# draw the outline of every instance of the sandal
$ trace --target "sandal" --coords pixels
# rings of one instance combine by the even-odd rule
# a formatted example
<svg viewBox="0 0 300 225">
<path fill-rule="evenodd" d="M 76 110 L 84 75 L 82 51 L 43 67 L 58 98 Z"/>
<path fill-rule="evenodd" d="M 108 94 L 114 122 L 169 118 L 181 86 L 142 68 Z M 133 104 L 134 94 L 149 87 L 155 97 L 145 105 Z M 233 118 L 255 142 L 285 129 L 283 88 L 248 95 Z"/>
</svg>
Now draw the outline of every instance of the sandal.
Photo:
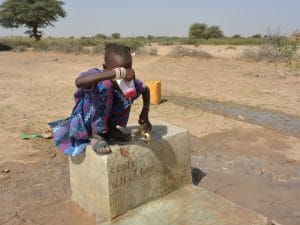
<svg viewBox="0 0 300 225">
<path fill-rule="evenodd" d="M 112 152 L 110 147 L 105 139 L 99 135 L 93 135 L 92 144 L 92 149 L 98 154 L 102 154 L 100 155 L 107 154 L 108 154 Z"/>
</svg>

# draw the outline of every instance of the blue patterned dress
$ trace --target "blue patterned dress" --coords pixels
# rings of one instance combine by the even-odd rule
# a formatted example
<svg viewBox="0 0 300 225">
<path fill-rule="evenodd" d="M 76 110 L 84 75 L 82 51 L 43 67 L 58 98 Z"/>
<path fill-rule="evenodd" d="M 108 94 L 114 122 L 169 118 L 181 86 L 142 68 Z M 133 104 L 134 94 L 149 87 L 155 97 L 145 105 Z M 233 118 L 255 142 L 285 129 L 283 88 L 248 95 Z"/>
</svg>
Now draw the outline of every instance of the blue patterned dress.
<svg viewBox="0 0 300 225">
<path fill-rule="evenodd" d="M 75 156 L 84 151 L 86 146 L 90 141 L 92 133 L 104 134 L 108 132 L 108 121 L 110 121 L 114 124 L 124 127 L 126 127 L 128 120 L 132 103 L 144 92 L 145 88 L 144 83 L 136 79 L 134 81 L 135 88 L 137 93 L 135 97 L 131 99 L 126 98 L 118 88 L 115 88 L 114 82 L 110 80 L 105 80 L 94 86 L 91 90 L 77 89 L 74 95 L 75 97 L 75 105 L 72 111 L 71 116 L 64 120 L 60 120 L 49 123 L 53 131 L 53 135 L 55 144 L 61 152 L 62 151 L 65 155 Z M 80 74 L 80 76 L 101 72 L 98 68 L 94 68 Z"/>
</svg>

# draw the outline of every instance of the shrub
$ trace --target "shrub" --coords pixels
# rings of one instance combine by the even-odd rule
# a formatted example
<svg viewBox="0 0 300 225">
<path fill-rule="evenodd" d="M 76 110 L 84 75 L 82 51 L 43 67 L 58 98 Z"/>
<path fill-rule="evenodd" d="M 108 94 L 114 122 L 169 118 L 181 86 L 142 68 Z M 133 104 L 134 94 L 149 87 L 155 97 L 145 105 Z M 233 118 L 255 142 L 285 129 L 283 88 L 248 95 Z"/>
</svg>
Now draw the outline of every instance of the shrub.
<svg viewBox="0 0 300 225">
<path fill-rule="evenodd" d="M 34 50 L 39 51 L 54 51 L 66 53 L 73 53 L 77 54 L 84 53 L 88 53 L 89 51 L 88 49 L 84 48 L 84 46 L 82 40 L 77 39 L 71 40 L 73 39 L 53 39 L 47 38 L 49 39 L 43 39 L 39 41 L 34 43 L 33 46 Z"/>
<path fill-rule="evenodd" d="M 147 38 L 148 39 L 150 40 L 156 38 L 152 35 L 148 35 Z"/>
<path fill-rule="evenodd" d="M 157 56 L 158 54 L 157 49 L 155 48 L 151 48 L 148 50 L 149 54 L 149 55 L 153 56 Z"/>
<path fill-rule="evenodd" d="M 101 45 L 94 46 L 92 49 L 92 53 L 96 54 L 100 54 L 99 53 L 101 54 L 104 53 L 105 47 L 102 43 Z"/>
<path fill-rule="evenodd" d="M 19 52 L 23 52 L 27 50 L 25 46 L 17 46 L 14 50 L 14 51 Z"/>
<path fill-rule="evenodd" d="M 143 48 L 139 48 L 136 52 L 136 54 L 141 55 L 147 55 L 156 56 L 158 55 L 157 50 L 158 49 L 151 47 L 153 48 L 149 48 L 141 47 Z"/>
<path fill-rule="evenodd" d="M 120 43 L 126 45 L 130 47 L 132 51 L 137 51 L 138 49 L 143 47 L 144 46 L 144 42 L 143 41 L 132 38 L 133 39 L 127 39 L 129 40 L 122 42 L 124 43 Z"/>
<path fill-rule="evenodd" d="M 100 39 L 105 39 L 109 38 L 105 35 L 100 33 L 98 34 L 97 35 L 96 33 L 95 38 Z"/>
<path fill-rule="evenodd" d="M 234 34 L 234 36 L 233 34 L 231 38 L 238 39 L 243 37 L 239 34 Z"/>
<path fill-rule="evenodd" d="M 192 38 L 188 38 L 186 39 L 181 43 L 183 44 L 190 45 L 199 46 L 200 43 L 204 43 L 202 42 L 206 40 L 202 39 Z"/>
<path fill-rule="evenodd" d="M 270 63 L 277 62 L 285 61 L 289 59 L 289 57 L 285 52 L 280 50 L 269 44 L 265 44 L 267 45 L 262 45 L 258 50 L 250 49 L 246 49 L 243 53 L 242 58 L 244 58 L 248 60 L 260 61 L 265 60 Z"/>
<path fill-rule="evenodd" d="M 285 56 L 283 52 L 273 46 L 269 44 L 268 44 L 261 46 L 259 49 L 257 57 L 257 61 L 266 60 L 269 62 L 273 62 L 282 61 L 285 59 Z"/>
<path fill-rule="evenodd" d="M 214 57 L 210 54 L 202 50 L 196 50 L 185 48 L 181 46 L 178 46 L 174 47 L 168 55 L 168 56 L 173 57 L 191 57 L 206 58 L 210 58 Z"/>
<path fill-rule="evenodd" d="M 286 37 L 278 35 L 269 35 L 264 37 L 266 43 L 259 47 L 257 51 L 250 49 L 245 50 L 242 56 L 245 59 L 258 61 L 265 60 L 269 62 L 291 61 L 297 50 L 297 42 L 291 41 L 286 38 Z"/>
<path fill-rule="evenodd" d="M 34 41 L 35 40 L 27 38 L 21 37 L 7 37 L 5 38 L 0 38 L 0 43 L 5 46 L 6 46 L 12 50 L 16 50 L 18 48 L 22 48 L 26 49 L 27 47 L 31 47 L 33 45 Z"/>
<path fill-rule="evenodd" d="M 12 50 L 12 47 L 7 45 L 0 42 L 0 51 L 8 51 Z"/>
<path fill-rule="evenodd" d="M 121 34 L 119 33 L 115 33 L 117 32 L 111 34 L 111 36 L 112 38 L 117 39 L 121 37 Z"/>
<path fill-rule="evenodd" d="M 48 42 L 44 40 L 41 40 L 35 43 L 34 44 L 33 46 L 34 50 L 39 51 L 48 51 L 52 50 L 50 48 L 49 42 Z"/>
<path fill-rule="evenodd" d="M 256 35 L 252 35 L 251 38 L 255 38 L 258 39 L 262 38 L 262 35 L 260 34 L 254 34 Z"/>
</svg>

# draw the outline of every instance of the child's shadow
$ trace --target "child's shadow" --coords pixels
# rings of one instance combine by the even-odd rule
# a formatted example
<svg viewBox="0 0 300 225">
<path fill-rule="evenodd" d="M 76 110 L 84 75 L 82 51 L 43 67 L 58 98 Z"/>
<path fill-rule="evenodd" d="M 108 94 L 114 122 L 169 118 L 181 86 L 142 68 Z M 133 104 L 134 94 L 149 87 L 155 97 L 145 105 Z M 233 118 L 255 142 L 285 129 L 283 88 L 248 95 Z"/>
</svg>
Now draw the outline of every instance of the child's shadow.
<svg viewBox="0 0 300 225">
<path fill-rule="evenodd" d="M 151 151 L 160 162 L 163 168 L 163 172 L 171 176 L 173 176 L 174 172 L 175 172 L 176 168 L 179 168 L 179 164 L 182 160 L 178 158 L 181 155 L 176 155 L 173 148 L 174 143 L 169 143 L 169 141 L 175 139 L 173 138 L 170 139 L 167 137 L 172 136 L 172 130 L 168 130 L 168 126 L 164 125 L 153 125 L 152 127 L 151 138 L 151 143 L 147 144 L 144 139 L 141 135 L 135 137 L 133 141 L 129 142 L 130 145 L 131 144 L 135 144 L 143 146 L 143 147 L 151 149 Z M 131 132 L 134 130 L 139 129 L 139 126 L 131 126 L 127 128 L 126 127 L 127 132 Z M 128 143 L 125 143 L 125 145 L 128 144 Z M 120 144 L 119 141 L 118 144 Z"/>
</svg>

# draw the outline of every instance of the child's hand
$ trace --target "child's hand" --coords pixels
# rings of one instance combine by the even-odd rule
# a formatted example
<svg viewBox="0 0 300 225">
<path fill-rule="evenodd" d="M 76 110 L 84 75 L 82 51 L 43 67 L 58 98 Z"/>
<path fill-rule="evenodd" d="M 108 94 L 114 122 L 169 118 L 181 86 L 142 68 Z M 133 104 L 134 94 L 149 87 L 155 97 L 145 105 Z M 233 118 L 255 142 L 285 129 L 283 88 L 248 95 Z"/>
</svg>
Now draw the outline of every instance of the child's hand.
<svg viewBox="0 0 300 225">
<path fill-rule="evenodd" d="M 115 69 L 114 70 L 116 74 L 116 79 L 124 79 L 128 81 L 130 81 L 135 78 L 135 71 L 131 68 L 126 69 L 123 67 L 119 67 Z"/>
<path fill-rule="evenodd" d="M 140 114 L 138 122 L 144 129 L 144 133 L 145 131 L 146 133 L 151 132 L 152 128 L 152 125 L 149 120 L 148 114 L 148 110 L 143 109 L 141 113 Z"/>
<path fill-rule="evenodd" d="M 130 81 L 135 78 L 135 72 L 132 68 L 128 68 L 127 70 L 126 68 L 126 75 L 125 79 L 128 81 Z"/>
</svg>

